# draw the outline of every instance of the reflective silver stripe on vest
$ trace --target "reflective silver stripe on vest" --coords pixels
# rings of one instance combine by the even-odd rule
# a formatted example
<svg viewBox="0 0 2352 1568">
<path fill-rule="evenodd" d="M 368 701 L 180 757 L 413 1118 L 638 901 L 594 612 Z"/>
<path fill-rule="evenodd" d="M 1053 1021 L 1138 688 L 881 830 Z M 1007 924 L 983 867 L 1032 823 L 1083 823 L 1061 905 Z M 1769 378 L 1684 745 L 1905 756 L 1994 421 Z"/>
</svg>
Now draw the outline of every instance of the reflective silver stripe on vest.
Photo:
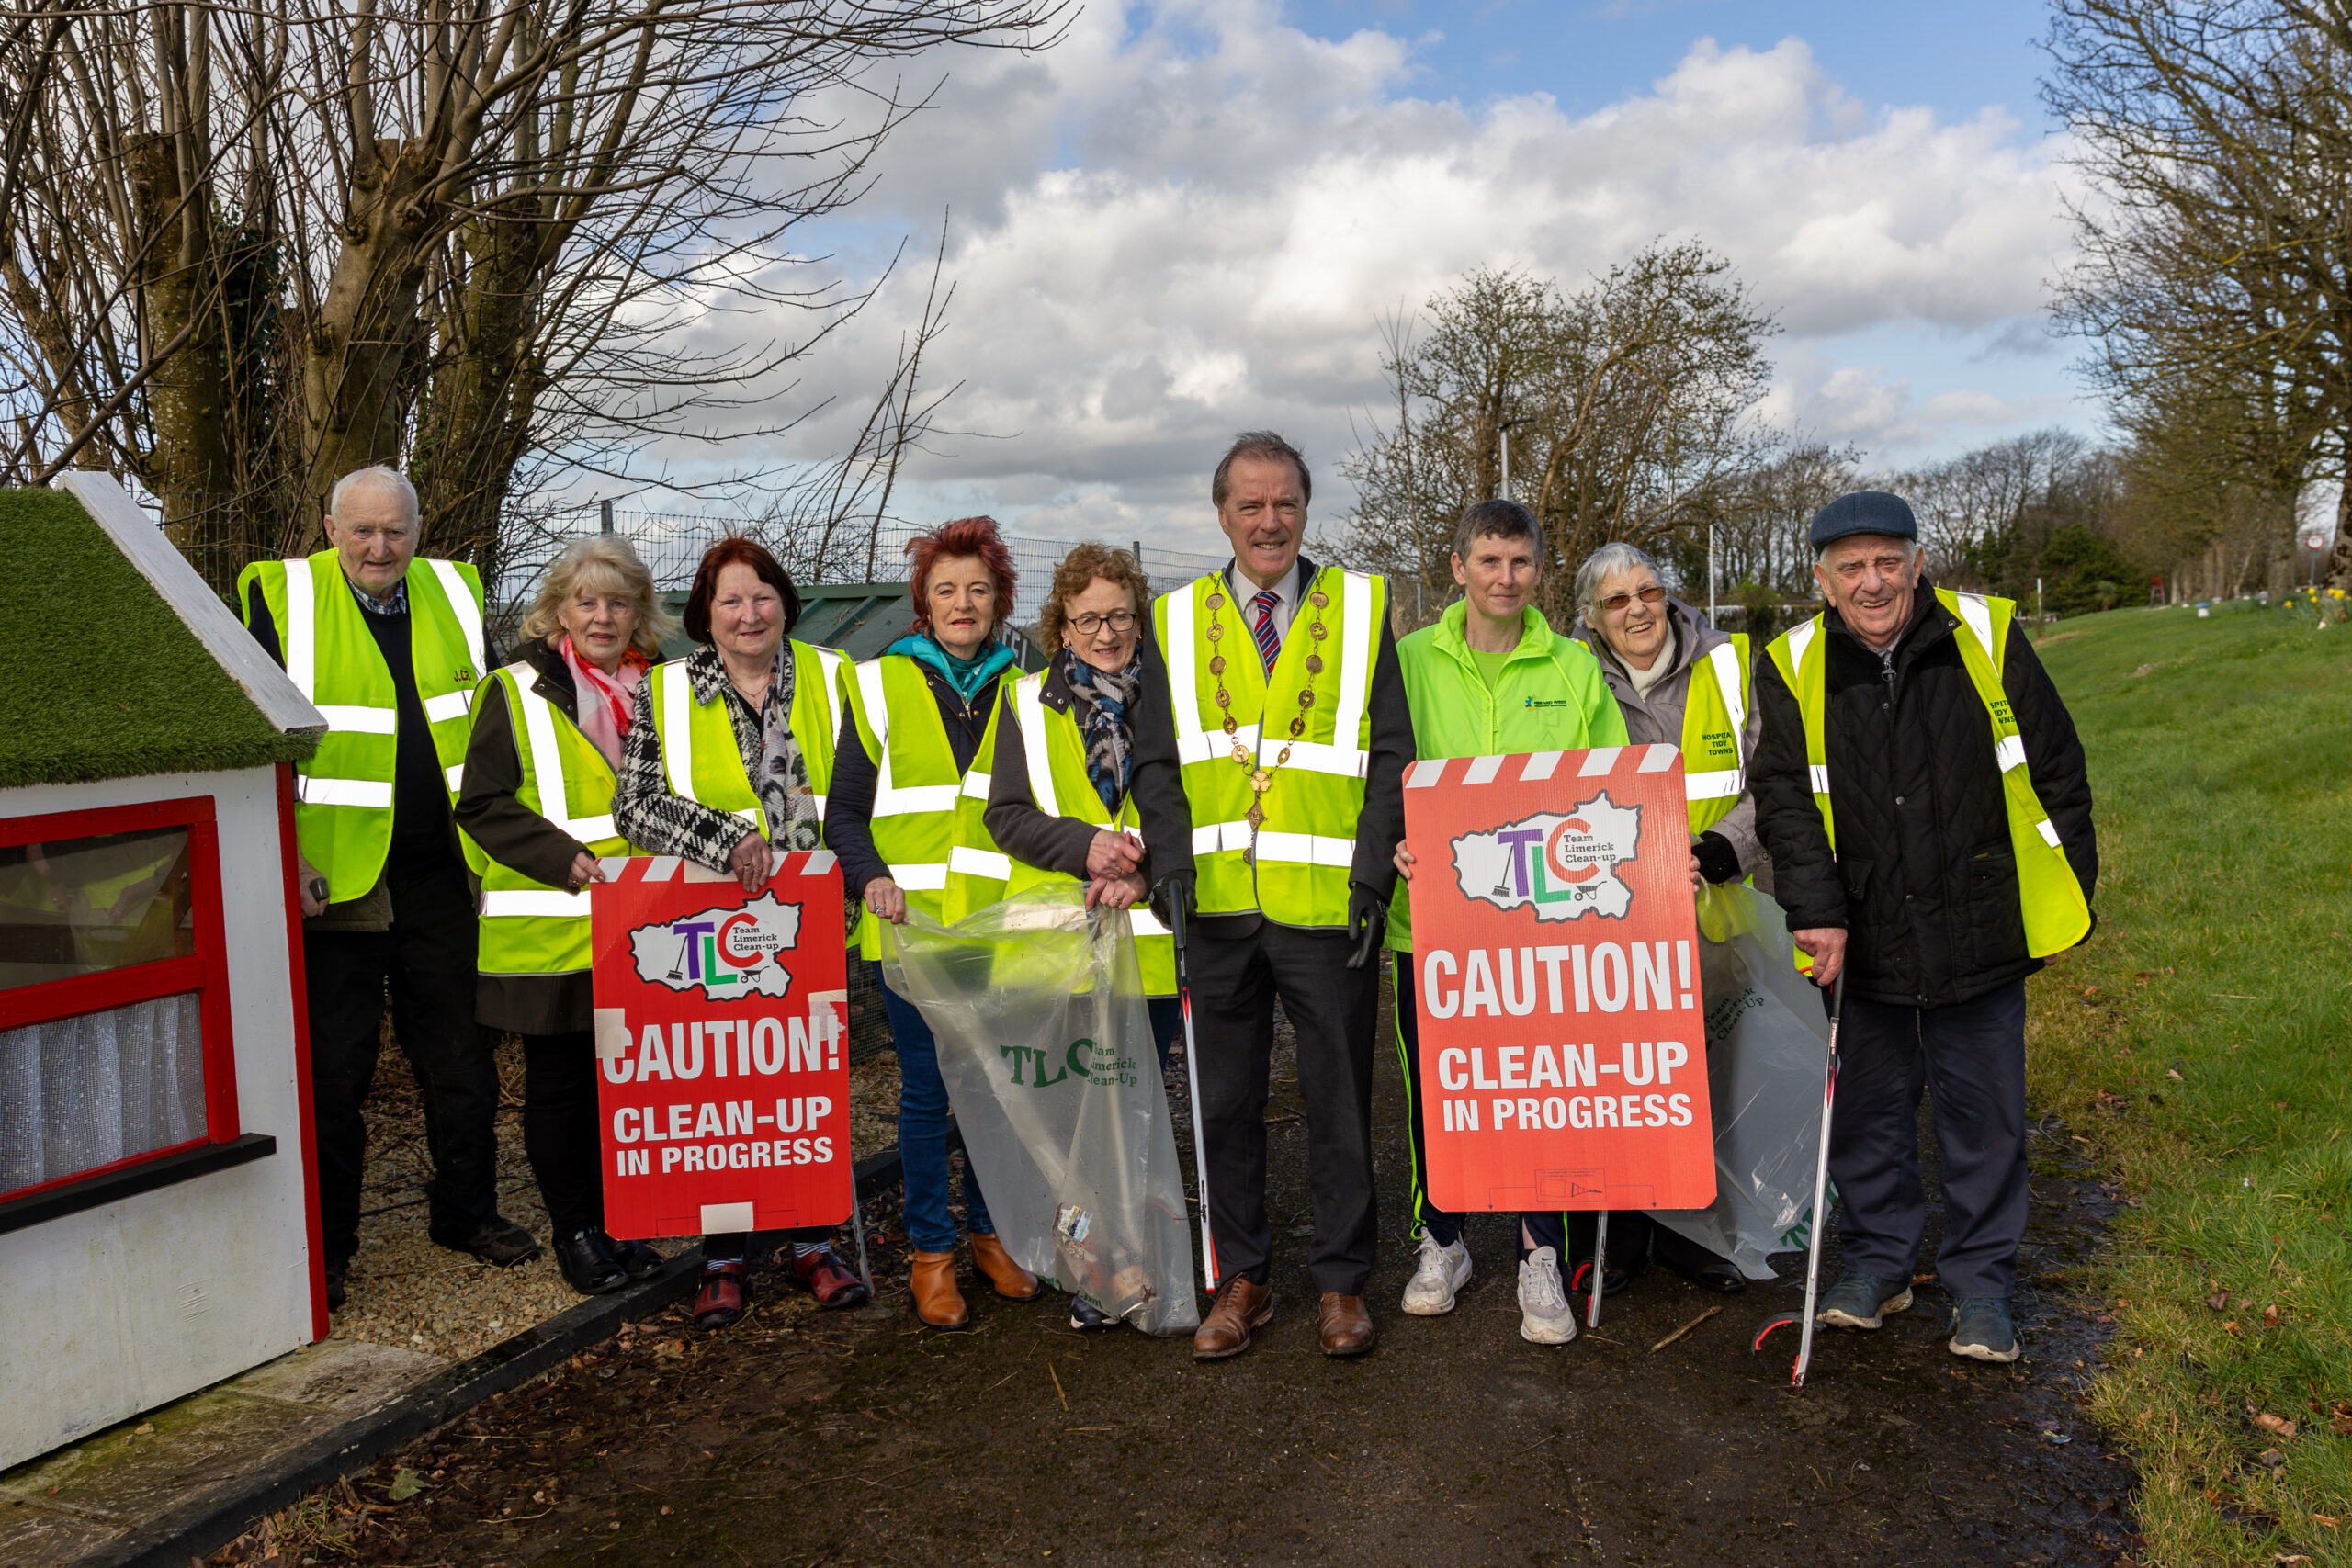
<svg viewBox="0 0 2352 1568">
<path fill-rule="evenodd" d="M 1808 766 L 1813 794 L 1829 794 L 1829 773 L 1826 765 L 1815 764 Z"/>
<path fill-rule="evenodd" d="M 971 846 L 957 845 L 951 848 L 947 868 L 951 873 L 1001 881 L 1009 879 L 1012 874 L 1010 857 L 1001 852 L 981 850 Z"/>
<path fill-rule="evenodd" d="M 2013 735 L 2000 739 L 1996 744 L 1996 756 L 2001 771 L 2005 773 L 2026 764 L 2027 758 L 2021 736 Z"/>
<path fill-rule="evenodd" d="M 1347 570 L 1342 577 L 1343 646 L 1339 702 L 1335 716 L 1334 740 L 1328 746 L 1302 743 L 1293 748 L 1290 766 L 1357 778 L 1365 776 L 1369 755 L 1357 743 L 1367 702 L 1373 656 L 1372 579 L 1366 574 Z"/>
<path fill-rule="evenodd" d="M 1286 862 L 1327 867 L 1351 868 L 1356 850 L 1355 839 L 1262 830 L 1258 833 L 1254 846 L 1256 860 L 1261 866 L 1270 862 Z"/>
<path fill-rule="evenodd" d="M 1177 732 L 1180 765 L 1204 760 L 1210 754 L 1201 722 L 1194 628 L 1193 592 L 1196 584 L 1189 584 L 1167 597 L 1167 636 L 1164 654 L 1168 662 L 1175 728 Z M 1254 747 L 1254 732 L 1247 743 Z"/>
<path fill-rule="evenodd" d="M 989 797 L 992 782 L 992 773 L 974 770 L 967 773 L 959 787 L 959 795 L 985 803 Z"/>
<path fill-rule="evenodd" d="M 1743 776 L 1739 770 L 1718 770 L 1705 773 L 1686 773 L 1686 801 L 1694 801 L 1736 796 L 1743 792 Z"/>
<path fill-rule="evenodd" d="M 838 684 L 838 671 L 844 660 L 843 656 L 809 644 L 820 669 L 831 727 L 830 739 L 837 738 L 841 729 L 842 716 L 842 700 Z M 820 809 L 821 815 L 821 796 Z"/>
<path fill-rule="evenodd" d="M 1129 911 L 1132 935 L 1139 940 L 1148 937 L 1171 935 L 1169 928 L 1158 919 L 1147 906 L 1139 904 L 1132 907 Z"/>
<path fill-rule="evenodd" d="M 1984 595 L 1955 592 L 1954 598 L 1962 618 L 1974 634 L 1990 663 L 1994 647 L 1991 610 Z"/>
<path fill-rule="evenodd" d="M 664 680 L 662 748 L 672 794 L 683 799 L 695 800 L 692 779 L 692 717 L 694 700 L 686 662 L 683 660 L 664 665 L 660 672 Z"/>
<path fill-rule="evenodd" d="M 1195 826 L 1193 832 L 1193 850 L 1197 856 L 1223 851 L 1238 852 L 1250 850 L 1256 831 L 1245 819 L 1230 822 Z"/>
<path fill-rule="evenodd" d="M 487 671 L 483 626 L 480 612 L 456 563 L 443 559 L 432 559 L 425 562 L 438 580 L 468 645 L 477 678 Z"/>
<path fill-rule="evenodd" d="M 397 712 L 394 708 L 341 705 L 314 705 L 328 723 L 330 729 L 336 732 L 391 735 L 396 733 Z"/>
<path fill-rule="evenodd" d="M 393 804 L 391 783 L 384 782 L 297 775 L 297 798 L 303 805 L 328 807 L 347 807 L 372 809 L 390 809 Z"/>
<path fill-rule="evenodd" d="M 553 706 L 526 682 L 536 681 L 536 672 L 527 663 L 518 662 L 506 668 L 518 692 L 533 761 L 534 783 L 539 800 L 539 815 L 554 828 L 585 845 L 615 836 L 615 822 L 610 813 L 577 820 L 568 816 L 569 800 Z"/>
<path fill-rule="evenodd" d="M 445 778 L 447 790 L 453 795 L 461 791 L 464 770 L 463 763 L 449 766 L 445 771 Z"/>
<path fill-rule="evenodd" d="M 548 889 L 494 889 L 482 892 L 481 913 L 484 918 L 589 919 L 591 912 L 591 897 L 587 892 L 569 893 Z"/>
<path fill-rule="evenodd" d="M 1809 618 L 1790 630 L 1788 637 L 1789 665 L 1792 682 L 1801 680 L 1807 650 L 1819 631 L 1817 620 Z"/>
<path fill-rule="evenodd" d="M 289 559 L 284 563 L 286 571 L 287 619 L 283 649 L 288 677 L 306 699 L 315 699 L 315 588 L 311 565 L 307 559 Z"/>
<path fill-rule="evenodd" d="M 460 689 L 437 695 L 424 702 L 423 708 L 428 722 L 436 723 L 465 716 L 469 711 L 472 702 L 472 691 Z"/>
<path fill-rule="evenodd" d="M 1031 676 L 1017 682 L 1014 689 L 1014 710 L 1027 756 L 1027 766 L 1034 804 L 1046 817 L 1061 817 L 1052 774 L 1049 751 L 1050 741 L 1041 700 L 1043 676 Z"/>
<path fill-rule="evenodd" d="M 937 892 L 945 890 L 948 869 L 946 863 L 893 863 L 888 865 L 890 877 L 902 890 Z"/>
</svg>

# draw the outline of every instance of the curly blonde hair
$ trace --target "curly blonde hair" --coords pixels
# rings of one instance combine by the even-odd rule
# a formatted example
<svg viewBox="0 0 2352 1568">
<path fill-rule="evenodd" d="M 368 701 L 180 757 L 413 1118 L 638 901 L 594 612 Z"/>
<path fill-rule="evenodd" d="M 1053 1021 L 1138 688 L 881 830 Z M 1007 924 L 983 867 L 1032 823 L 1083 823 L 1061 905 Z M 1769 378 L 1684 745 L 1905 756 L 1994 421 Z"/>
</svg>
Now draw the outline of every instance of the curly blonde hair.
<svg viewBox="0 0 2352 1568">
<path fill-rule="evenodd" d="M 1109 581 L 1126 590 L 1138 618 L 1148 615 L 1152 597 L 1148 579 L 1132 552 L 1090 542 L 1074 548 L 1057 568 L 1039 621 L 1038 635 L 1041 645 L 1050 654 L 1062 649 L 1066 618 L 1066 603 L 1082 593 L 1096 581 Z"/>
<path fill-rule="evenodd" d="M 565 548 L 549 566 L 520 628 L 526 640 L 545 639 L 561 631 L 560 608 L 583 588 L 629 598 L 639 612 L 631 644 L 650 660 L 660 660 L 662 638 L 674 624 L 657 599 L 652 575 L 630 545 L 617 535 L 599 534 L 579 540 Z"/>
</svg>

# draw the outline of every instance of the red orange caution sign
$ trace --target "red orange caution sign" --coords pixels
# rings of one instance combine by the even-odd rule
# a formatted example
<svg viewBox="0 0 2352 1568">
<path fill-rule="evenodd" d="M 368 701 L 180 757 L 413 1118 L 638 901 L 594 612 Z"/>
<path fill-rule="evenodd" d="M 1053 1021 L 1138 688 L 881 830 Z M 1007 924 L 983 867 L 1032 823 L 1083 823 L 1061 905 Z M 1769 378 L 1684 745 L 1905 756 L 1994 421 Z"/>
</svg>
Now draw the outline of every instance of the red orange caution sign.
<svg viewBox="0 0 2352 1568">
<path fill-rule="evenodd" d="M 596 1053 L 599 1060 L 606 1230 L 621 1239 L 724 1233 L 840 1223 L 850 1215 L 852 1187 L 842 883 L 833 854 L 824 851 L 779 855 L 770 882 L 749 897 L 737 881 L 671 856 L 605 860 L 608 881 L 591 885 Z"/>
<path fill-rule="evenodd" d="M 1713 1201 L 1715 1182 L 1681 754 L 1663 745 L 1419 761 L 1405 780 L 1407 841 L 1415 858 L 1412 954 L 1430 1197 L 1450 1211 L 1701 1208 Z"/>
</svg>

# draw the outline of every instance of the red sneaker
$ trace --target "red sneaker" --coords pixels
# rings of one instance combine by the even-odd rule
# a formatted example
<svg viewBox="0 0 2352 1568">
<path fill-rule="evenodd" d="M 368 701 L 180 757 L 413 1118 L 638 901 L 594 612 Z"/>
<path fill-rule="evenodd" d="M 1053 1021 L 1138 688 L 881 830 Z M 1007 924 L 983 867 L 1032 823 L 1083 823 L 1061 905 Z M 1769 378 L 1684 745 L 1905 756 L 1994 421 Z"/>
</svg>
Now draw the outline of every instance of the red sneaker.
<svg viewBox="0 0 2352 1568">
<path fill-rule="evenodd" d="M 694 1308 L 695 1326 L 711 1331 L 729 1325 L 741 1318 L 748 1303 L 747 1266 L 741 1260 L 706 1264 Z"/>
<path fill-rule="evenodd" d="M 854 1307 L 865 1303 L 869 1297 L 866 1288 L 829 1247 L 820 1251 L 794 1258 L 793 1271 L 814 1294 L 820 1308 L 828 1310 Z"/>
</svg>

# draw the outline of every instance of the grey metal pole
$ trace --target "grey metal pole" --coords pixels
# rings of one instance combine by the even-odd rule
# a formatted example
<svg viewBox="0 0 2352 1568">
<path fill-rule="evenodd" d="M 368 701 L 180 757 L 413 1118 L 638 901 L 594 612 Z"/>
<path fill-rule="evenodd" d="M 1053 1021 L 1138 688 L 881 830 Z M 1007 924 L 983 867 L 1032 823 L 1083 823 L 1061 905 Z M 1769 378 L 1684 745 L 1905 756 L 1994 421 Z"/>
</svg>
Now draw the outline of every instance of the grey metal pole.
<svg viewBox="0 0 2352 1568">
<path fill-rule="evenodd" d="M 1587 1328 L 1596 1328 L 1600 1320 L 1605 1287 L 1605 1264 L 1609 1213 L 1605 1208 L 1596 1212 L 1596 1231 L 1588 1303 Z"/>
<path fill-rule="evenodd" d="M 616 532 L 614 502 L 610 500 L 605 500 L 600 502 L 600 533 L 610 534 Z"/>
<path fill-rule="evenodd" d="M 1716 622 L 1717 615 L 1716 525 L 1711 520 L 1708 526 L 1708 616 L 1711 626 Z"/>
</svg>

